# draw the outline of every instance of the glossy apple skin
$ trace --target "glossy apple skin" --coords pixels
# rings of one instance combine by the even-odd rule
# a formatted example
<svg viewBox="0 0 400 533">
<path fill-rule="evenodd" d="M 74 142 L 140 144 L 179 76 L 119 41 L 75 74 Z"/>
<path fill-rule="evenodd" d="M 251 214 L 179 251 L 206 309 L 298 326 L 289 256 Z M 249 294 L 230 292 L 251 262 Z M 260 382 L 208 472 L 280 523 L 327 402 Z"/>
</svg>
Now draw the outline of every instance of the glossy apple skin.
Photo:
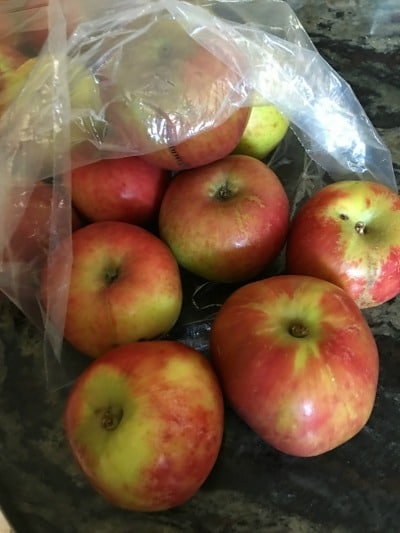
<svg viewBox="0 0 400 533">
<path fill-rule="evenodd" d="M 92 363 L 79 377 L 69 394 L 65 411 L 64 423 L 66 434 L 75 458 L 92 485 L 103 497 L 116 506 L 135 511 L 160 511 L 181 505 L 196 493 L 210 473 L 217 459 L 223 435 L 223 398 L 215 373 L 207 360 L 193 349 L 175 341 L 145 341 L 115 348 Z M 107 421 L 109 429 L 103 427 Z"/>
<path fill-rule="evenodd" d="M 157 219 L 158 213 L 162 198 L 170 180 L 170 173 L 151 164 L 136 156 L 113 159 L 105 159 L 73 169 L 71 173 L 71 190 L 73 205 L 91 222 L 107 220 L 122 221 L 142 226 L 146 226 Z"/>
<path fill-rule="evenodd" d="M 236 290 L 223 304 L 212 325 L 210 343 L 212 358 L 223 390 L 228 401 L 242 419 L 269 444 L 283 453 L 304 457 L 320 455 L 344 443 L 356 435 L 368 421 L 375 403 L 378 375 L 378 350 L 372 333 L 360 310 L 352 299 L 340 288 L 326 281 L 304 276 L 281 275 L 250 283 Z"/>
<path fill-rule="evenodd" d="M 164 195 L 159 214 L 159 229 L 161 238 L 169 245 L 179 264 L 186 269 L 209 280 L 229 283 L 243 281 L 254 277 L 276 257 L 284 244 L 289 224 L 289 202 L 285 191 L 278 177 L 269 167 L 257 159 L 241 155 L 232 155 L 216 162 L 194 169 L 183 171 L 173 179 Z"/>
<path fill-rule="evenodd" d="M 144 228 L 123 222 L 112 221 L 91 223 L 72 233 L 72 263 L 65 321 L 64 336 L 75 348 L 91 357 L 97 357 L 114 346 L 139 340 L 155 338 L 169 331 L 178 319 L 182 303 L 182 290 L 179 270 L 175 259 L 166 245 L 157 237 Z M 64 241 L 52 253 L 42 280 L 42 298 L 45 308 L 49 309 L 48 303 L 65 286 L 64 267 L 70 252 L 69 241 Z"/>
<path fill-rule="evenodd" d="M 130 148 L 134 154 L 142 155 L 150 162 L 164 168 L 175 170 L 203 165 L 228 155 L 236 146 L 246 125 L 250 109 L 242 106 L 246 98 L 246 89 L 244 81 L 238 73 L 241 59 L 234 43 L 228 43 L 216 37 L 209 43 L 225 57 L 219 58 L 192 39 L 177 21 L 160 19 L 148 25 L 148 29 L 130 41 L 125 39 L 124 46 L 118 46 L 115 59 L 111 57 L 96 75 L 104 81 L 101 86 L 110 126 L 109 135 Z"/>
<path fill-rule="evenodd" d="M 316 276 L 334 283 L 346 290 L 361 308 L 373 307 L 381 304 L 400 294 L 400 196 L 387 186 L 375 182 L 348 180 L 331 184 L 318 191 L 304 204 L 292 222 L 288 238 L 286 260 L 288 273 Z"/>
<path fill-rule="evenodd" d="M 9 240 L 1 255 L 4 263 L 22 262 L 28 264 L 43 265 L 47 257 L 52 229 L 52 217 L 57 209 L 59 218 L 66 221 L 63 228 L 58 228 L 66 235 L 82 226 L 82 221 L 75 209 L 65 199 L 65 195 L 61 189 L 54 188 L 47 183 L 39 181 L 30 185 L 17 185 L 11 188 L 9 193 L 4 222 L 10 230 Z M 67 223 L 71 215 L 71 224 Z"/>
</svg>

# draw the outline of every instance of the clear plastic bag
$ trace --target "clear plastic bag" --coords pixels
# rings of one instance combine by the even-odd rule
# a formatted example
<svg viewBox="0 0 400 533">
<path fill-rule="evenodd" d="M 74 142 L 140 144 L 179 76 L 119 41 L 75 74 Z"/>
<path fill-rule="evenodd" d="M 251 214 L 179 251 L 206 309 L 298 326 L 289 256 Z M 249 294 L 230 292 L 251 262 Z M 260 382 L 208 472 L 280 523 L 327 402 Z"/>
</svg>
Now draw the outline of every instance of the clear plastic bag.
<svg viewBox="0 0 400 533">
<path fill-rule="evenodd" d="M 1 2 L 0 11 L 5 37 L 23 46 L 29 36 L 45 33 L 45 41 L 34 53 L 24 78 L 0 119 L 0 245 L 3 250 L 0 268 L 0 287 L 31 320 L 43 328 L 47 363 L 50 356 L 60 360 L 71 254 L 65 257 L 64 285 L 53 295 L 45 312 L 40 302 L 40 275 L 44 263 L 51 261 L 51 251 L 61 240 L 70 237 L 72 220 L 69 175 L 71 168 L 105 158 L 144 154 L 176 145 L 227 120 L 237 109 L 253 105 L 254 95 L 275 105 L 289 119 L 293 137 L 300 142 L 303 169 L 311 166 L 329 174 L 333 180 L 350 177 L 369 178 L 396 188 L 390 153 L 379 137 L 350 87 L 320 56 L 289 3 L 277 0 L 209 0 L 188 2 L 176 0 L 58 0 L 22 2 L 10 0 Z M 51 194 L 48 222 L 40 250 L 27 259 L 13 255 L 11 241 L 26 216 L 26 202 L 43 180 L 48 180 Z M 172 75 L 178 65 L 193 64 L 193 56 L 199 48 L 203 57 L 183 82 Z M 197 83 L 212 84 L 208 93 L 194 91 L 193 77 L 198 76 Z M 142 123 L 141 135 L 132 135 L 130 120 Z M 168 37 L 169 45 L 152 50 L 152 44 L 160 38 Z M 277 153 L 281 159 L 295 156 L 282 148 Z M 301 187 L 304 174 L 293 176 L 293 183 Z"/>
</svg>

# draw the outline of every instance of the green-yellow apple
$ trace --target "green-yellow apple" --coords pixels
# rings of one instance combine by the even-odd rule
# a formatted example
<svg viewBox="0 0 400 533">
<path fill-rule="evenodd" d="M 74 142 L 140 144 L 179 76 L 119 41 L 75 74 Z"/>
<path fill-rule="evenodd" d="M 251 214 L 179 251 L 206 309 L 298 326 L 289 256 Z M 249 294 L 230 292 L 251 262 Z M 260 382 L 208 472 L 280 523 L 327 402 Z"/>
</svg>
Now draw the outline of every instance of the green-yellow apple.
<svg viewBox="0 0 400 533">
<path fill-rule="evenodd" d="M 173 178 L 164 195 L 159 212 L 159 230 L 161 238 L 169 245 L 179 264 L 186 269 L 209 280 L 224 282 L 238 282 L 247 280 L 259 274 L 278 254 L 284 245 L 289 225 L 289 202 L 285 191 L 278 177 L 267 165 L 255 158 L 242 155 L 230 155 L 220 160 L 201 167 L 182 171 Z"/>
<path fill-rule="evenodd" d="M 114 46 L 114 56 L 109 53 L 108 58 L 95 74 L 102 80 L 103 101 L 107 103 L 106 115 L 110 123 L 110 136 L 135 154 L 142 155 L 155 165 L 173 170 L 199 166 L 221 158 L 229 154 L 237 144 L 244 130 L 249 114 L 249 108 L 243 107 L 246 93 L 245 82 L 235 70 L 235 63 L 240 62 L 239 53 L 234 44 L 215 37 L 211 44 L 223 55 L 224 61 L 196 42 L 175 20 L 158 20 L 148 24 L 145 31 L 131 31 L 134 37 Z"/>
<path fill-rule="evenodd" d="M 13 88 L 15 78 L 20 76 L 15 74 L 18 70 L 26 61 L 27 57 L 16 48 L 13 46 L 5 42 L 0 42 L 0 117 L 13 98 L 15 97 L 19 88 L 15 92 Z"/>
<path fill-rule="evenodd" d="M 15 72 L 4 98 L 8 104 L 18 95 L 18 100 L 4 127 L 8 130 L 13 127 L 20 131 L 23 121 L 24 135 L 21 139 L 21 152 L 29 154 L 31 160 L 26 164 L 31 165 L 33 173 L 45 177 L 52 175 L 54 156 L 58 156 L 57 150 L 62 150 L 71 155 L 73 167 L 75 162 L 75 154 L 81 163 L 83 155 L 81 153 L 82 147 L 91 142 L 95 144 L 105 136 L 106 124 L 102 114 L 103 107 L 97 82 L 80 58 L 73 58 L 66 63 L 67 86 L 63 87 L 69 98 L 70 109 L 66 115 L 54 115 L 54 106 L 55 98 L 61 98 L 61 92 L 55 96 L 54 81 L 58 59 L 47 53 L 43 53 L 39 56 L 27 59 Z M 69 139 L 70 146 L 63 146 Z M 27 90 L 20 91 L 25 85 Z M 40 173 L 36 168 L 43 169 Z"/>
<path fill-rule="evenodd" d="M 285 116 L 272 104 L 256 105 L 251 108 L 247 124 L 240 140 L 233 153 L 248 155 L 260 159 L 264 159 L 271 151 L 275 149 L 285 136 L 289 126 L 289 122 Z"/>
<path fill-rule="evenodd" d="M 339 287 L 324 280 L 305 276 L 280 275 L 247 284 L 238 289 L 228 297 L 218 312 L 211 328 L 210 343 L 211 355 L 223 390 L 229 403 L 243 420 L 270 445 L 284 453 L 302 457 L 315 456 L 329 451 L 353 438 L 367 423 L 375 403 L 379 366 L 378 351 L 374 337 L 361 311 L 351 297 Z"/>
<path fill-rule="evenodd" d="M 159 511 L 178 506 L 190 499 L 199 489 L 210 473 L 218 457 L 223 433 L 223 403 L 222 394 L 214 372 L 208 360 L 193 349 L 179 342 L 154 340 L 135 343 L 115 348 L 94 361 L 78 378 L 68 396 L 64 418 L 66 434 L 74 456 L 90 483 L 106 500 L 119 507 L 137 511 Z"/>
<path fill-rule="evenodd" d="M 400 292 L 400 198 L 397 192 L 382 184 L 370 181 L 350 180 L 327 185 L 315 193 L 301 208 L 292 222 L 287 245 L 287 269 L 290 273 L 316 276 L 334 283 L 345 289 L 361 308 L 377 306 L 397 296 Z"/>
<path fill-rule="evenodd" d="M 64 336 L 75 348 L 91 357 L 98 357 L 113 346 L 145 339 L 152 339 L 168 332 L 179 318 L 182 302 L 182 291 L 180 273 L 176 261 L 168 247 L 157 237 L 145 229 L 125 222 L 110 221 L 90 223 L 72 233 L 72 264 L 67 298 Z M 64 266 L 71 253 L 70 243 L 68 239 L 61 242 L 50 255 L 42 280 L 42 301 L 52 320 L 52 307 L 47 304 L 65 287 Z"/>
<path fill-rule="evenodd" d="M 149 163 L 139 156 L 131 156 L 121 158 L 105 159 L 73 169 L 71 173 L 71 192 L 73 204 L 89 221 L 114 220 L 124 221 L 143 226 L 148 226 L 157 220 L 158 213 L 162 198 L 171 177 L 171 173 Z"/>
</svg>

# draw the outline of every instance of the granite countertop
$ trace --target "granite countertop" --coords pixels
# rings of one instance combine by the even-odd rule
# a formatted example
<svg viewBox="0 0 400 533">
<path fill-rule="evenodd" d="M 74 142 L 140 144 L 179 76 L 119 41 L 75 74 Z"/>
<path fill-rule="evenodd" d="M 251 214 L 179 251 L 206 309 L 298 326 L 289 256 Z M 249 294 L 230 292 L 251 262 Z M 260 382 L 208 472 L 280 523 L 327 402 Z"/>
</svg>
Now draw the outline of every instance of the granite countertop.
<svg viewBox="0 0 400 533">
<path fill-rule="evenodd" d="M 376 405 L 368 424 L 354 439 L 331 452 L 315 458 L 301 459 L 283 455 L 267 446 L 228 409 L 222 451 L 212 474 L 195 497 L 180 508 L 155 514 L 131 513 L 114 508 L 101 499 L 89 486 L 73 461 L 63 433 L 62 414 L 68 387 L 47 391 L 46 374 L 50 369 L 43 364 L 42 336 L 5 297 L 0 297 L 0 504 L 16 533 L 137 533 L 244 533 L 256 531 L 268 533 L 293 533 L 398 532 L 400 520 L 400 297 L 365 313 L 377 340 L 381 359 L 381 367 Z M 392 153 L 396 177 L 400 185 L 400 46 L 399 13 L 385 14 L 381 8 L 397 3 L 383 0 L 308 0 L 298 10 L 298 15 L 320 53 L 351 85 L 368 115 Z M 206 320 L 194 334 L 203 336 L 206 344 L 209 325 Z"/>
</svg>

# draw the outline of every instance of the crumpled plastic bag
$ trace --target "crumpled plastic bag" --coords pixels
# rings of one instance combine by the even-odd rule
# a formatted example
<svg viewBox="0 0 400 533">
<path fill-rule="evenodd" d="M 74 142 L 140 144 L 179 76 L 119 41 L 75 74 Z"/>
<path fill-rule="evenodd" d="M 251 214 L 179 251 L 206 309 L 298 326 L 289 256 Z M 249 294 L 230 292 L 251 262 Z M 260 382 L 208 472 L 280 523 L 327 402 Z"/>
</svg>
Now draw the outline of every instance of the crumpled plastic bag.
<svg viewBox="0 0 400 533">
<path fill-rule="evenodd" d="M 350 87 L 319 54 L 289 3 L 277 0 L 201 0 L 188 2 L 175 0 L 48 0 L 31 0 L 30 7 L 14 0 L 0 3 L 3 39 L 22 47 L 45 32 L 45 39 L 38 49 L 23 51 L 32 55 L 14 84 L 14 93 L 6 94 L 0 121 L 0 246 L 2 250 L 0 269 L 0 289 L 44 332 L 45 360 L 54 359 L 59 362 L 63 348 L 62 334 L 71 261 L 71 255 L 65 259 L 64 284 L 43 309 L 40 300 L 40 277 L 44 262 L 51 262 L 51 251 L 63 239 L 70 237 L 72 224 L 69 175 L 71 168 L 106 158 L 142 154 L 178 145 L 186 140 L 223 122 L 240 108 L 254 105 L 255 99 L 272 103 L 288 118 L 296 150 L 291 143 L 282 143 L 271 159 L 278 168 L 286 158 L 301 158 L 295 167 L 304 169 L 290 179 L 300 188 L 309 171 L 327 173 L 333 180 L 349 178 L 372 179 L 396 188 L 390 153 L 375 130 Z M 45 182 L 51 197 L 46 232 L 35 251 L 26 257 L 14 253 L 13 240 L 18 242 L 18 231 L 26 216 L 28 201 Z M 183 80 L 175 75 L 185 64 L 192 65 Z M 132 134 L 131 121 L 141 125 L 139 134 Z M 212 79 L 211 90 L 196 91 L 196 84 L 208 88 Z M 193 59 L 198 49 L 204 51 L 200 60 Z M 33 230 L 29 238 L 37 244 L 37 236 Z M 169 43 L 164 47 L 159 45 L 160 38 Z"/>
</svg>

